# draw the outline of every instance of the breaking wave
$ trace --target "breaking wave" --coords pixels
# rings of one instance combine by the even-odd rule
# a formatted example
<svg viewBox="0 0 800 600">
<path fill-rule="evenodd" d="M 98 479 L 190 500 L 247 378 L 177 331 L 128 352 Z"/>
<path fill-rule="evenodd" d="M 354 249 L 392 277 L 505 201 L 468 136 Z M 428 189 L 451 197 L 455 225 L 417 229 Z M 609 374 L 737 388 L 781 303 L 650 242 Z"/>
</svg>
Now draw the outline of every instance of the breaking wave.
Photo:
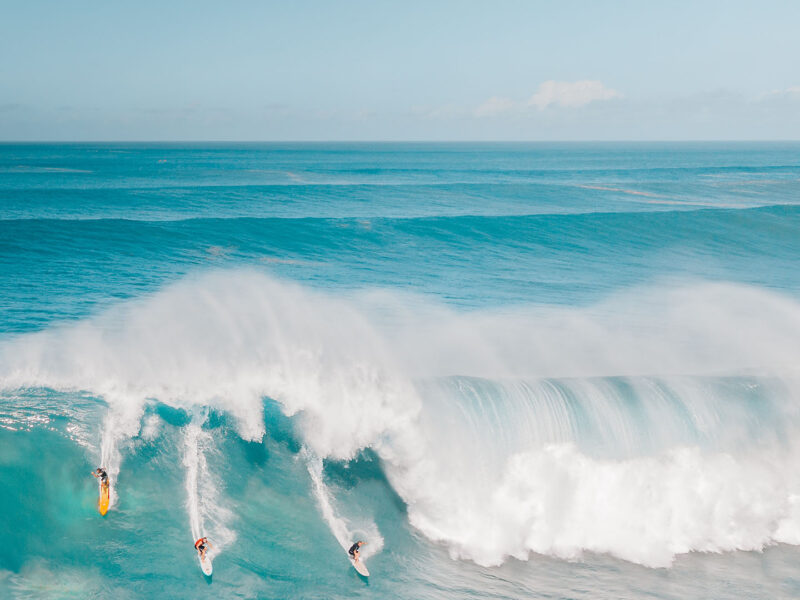
<svg viewBox="0 0 800 600">
<path fill-rule="evenodd" d="M 379 456 L 388 481 L 406 504 L 409 523 L 430 539 L 447 546 L 452 557 L 489 565 L 539 552 L 575 560 L 585 551 L 606 553 L 649 566 L 668 566 L 677 554 L 693 551 L 757 550 L 776 542 L 800 544 L 800 475 L 796 474 L 800 348 L 800 303 L 791 297 L 749 286 L 698 282 L 630 290 L 588 308 L 525 307 L 495 311 L 456 312 L 416 297 L 377 290 L 344 297 L 315 291 L 249 271 L 234 270 L 194 277 L 89 319 L 7 339 L 0 344 L 0 387 L 80 390 L 101 396 L 109 404 L 100 453 L 115 481 L 121 468 L 120 443 L 140 431 L 146 403 L 153 400 L 189 411 L 206 406 L 233 416 L 242 439 L 259 440 L 265 433 L 263 399 L 273 398 L 294 421 L 320 508 L 337 539 L 351 536 L 322 477 L 322 461 L 348 461 L 368 447 Z M 222 502 L 199 491 L 214 489 L 203 456 L 214 449 L 213 433 L 194 422 L 186 426 L 187 505 L 194 537 Z M 217 536 L 232 543 L 223 514 Z"/>
</svg>

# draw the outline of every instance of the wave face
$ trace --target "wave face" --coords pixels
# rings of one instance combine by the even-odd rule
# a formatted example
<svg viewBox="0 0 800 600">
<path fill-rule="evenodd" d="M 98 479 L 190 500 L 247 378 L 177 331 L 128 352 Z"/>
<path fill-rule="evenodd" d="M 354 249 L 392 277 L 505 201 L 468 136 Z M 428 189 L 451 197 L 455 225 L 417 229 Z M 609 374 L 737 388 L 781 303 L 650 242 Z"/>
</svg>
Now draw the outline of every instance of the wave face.
<svg viewBox="0 0 800 600">
<path fill-rule="evenodd" d="M 800 540 L 800 297 L 796 147 L 789 145 L 689 146 L 261 146 L 201 148 L 113 146 L 0 146 L 0 284 L 5 310 L 0 316 L 0 482 L 3 486 L 0 561 L 0 591 L 12 597 L 148 594 L 184 589 L 186 597 L 349 597 L 358 583 L 343 551 L 355 539 L 365 539 L 371 591 L 387 597 L 635 597 L 642 589 L 656 597 L 792 597 Z M 112 481 L 112 506 L 105 521 L 96 516 L 96 483 L 87 473 L 99 463 L 107 467 Z M 202 582 L 191 543 L 205 533 L 214 544 L 212 585 Z M 42 504 L 29 511 L 32 489 Z"/>
</svg>

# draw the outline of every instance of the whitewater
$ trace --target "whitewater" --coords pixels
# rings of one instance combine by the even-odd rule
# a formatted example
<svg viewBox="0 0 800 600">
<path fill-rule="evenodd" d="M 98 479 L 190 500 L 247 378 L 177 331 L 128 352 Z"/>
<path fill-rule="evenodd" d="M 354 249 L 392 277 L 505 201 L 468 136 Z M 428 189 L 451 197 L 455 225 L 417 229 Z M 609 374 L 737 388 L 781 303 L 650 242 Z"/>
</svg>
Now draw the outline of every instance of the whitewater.
<svg viewBox="0 0 800 600">
<path fill-rule="evenodd" d="M 422 146 L 306 146 L 191 147 L 1 147 L 8 164 L 81 165 L 80 173 L 27 171 L 2 176 L 1 269 L 5 309 L 0 338 L 0 473 L 6 494 L 2 533 L 12 546 L 0 554 L 0 588 L 12 597 L 139 596 L 324 597 L 791 597 L 798 592 L 792 570 L 800 547 L 800 279 L 793 265 L 800 250 L 797 163 L 793 147 L 666 145 L 639 148 L 575 145 L 558 158 L 548 146 L 437 146 L 429 164 Z M 95 511 L 91 470 L 102 463 L 112 480 L 111 509 L 104 520 Z M 191 544 L 205 534 L 213 543 L 214 581 L 203 581 Z M 373 576 L 360 581 L 346 560 L 346 548 L 357 539 L 367 540 L 363 555 Z M 141 172 L 103 153 L 119 150 L 133 154 Z M 264 181 L 253 181 L 253 163 L 268 164 Z M 70 536 L 85 540 L 85 550 L 62 547 Z M 207 162 L 208 153 L 226 159 L 222 167 Z M 22 510 L 34 488 L 38 502 Z M 300 164 L 309 183 L 296 183 Z"/>
</svg>

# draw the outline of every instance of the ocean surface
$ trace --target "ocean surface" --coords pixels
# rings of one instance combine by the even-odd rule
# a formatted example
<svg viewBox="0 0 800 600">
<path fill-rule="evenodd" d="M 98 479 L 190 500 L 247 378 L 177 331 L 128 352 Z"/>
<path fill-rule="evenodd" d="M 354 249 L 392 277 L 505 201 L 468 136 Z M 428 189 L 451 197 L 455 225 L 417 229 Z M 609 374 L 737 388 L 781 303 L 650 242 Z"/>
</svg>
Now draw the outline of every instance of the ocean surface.
<svg viewBox="0 0 800 600">
<path fill-rule="evenodd" d="M 800 598 L 800 143 L 408 144 L 143 144 L 0 144 L 0 598 L 112 598 L 703 599 Z M 93 469 L 102 464 L 110 474 L 112 508 L 101 518 Z M 203 534 L 212 542 L 213 576 L 204 578 L 192 544 Z M 344 549 L 360 538 L 370 578 L 359 577 Z"/>
</svg>

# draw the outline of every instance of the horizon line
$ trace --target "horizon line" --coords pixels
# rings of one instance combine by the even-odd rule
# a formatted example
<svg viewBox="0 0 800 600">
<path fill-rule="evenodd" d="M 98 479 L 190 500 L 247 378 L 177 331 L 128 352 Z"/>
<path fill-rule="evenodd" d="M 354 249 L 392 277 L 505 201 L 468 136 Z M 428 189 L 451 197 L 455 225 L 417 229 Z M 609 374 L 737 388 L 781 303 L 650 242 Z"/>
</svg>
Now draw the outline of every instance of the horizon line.
<svg viewBox="0 0 800 600">
<path fill-rule="evenodd" d="M 0 140 L 0 145 L 23 144 L 93 144 L 116 143 L 139 144 L 205 143 L 236 144 L 301 144 L 305 143 L 312 144 L 322 143 L 361 144 L 377 143 L 398 144 L 404 143 L 413 144 L 433 144 L 438 143 L 453 144 L 540 143 L 557 143 L 561 144 L 580 143 L 799 143 L 800 138 L 795 139 L 781 138 L 777 139 L 755 138 L 717 139 L 585 139 L 543 140 L 539 139 L 523 140 L 510 140 L 506 139 L 484 140 L 421 139 L 417 140 L 407 139 L 292 139 L 271 140 L 199 139 L 160 139 L 140 140 L 118 139 L 74 140 L 49 140 L 45 139 L 29 140 Z"/>
</svg>

